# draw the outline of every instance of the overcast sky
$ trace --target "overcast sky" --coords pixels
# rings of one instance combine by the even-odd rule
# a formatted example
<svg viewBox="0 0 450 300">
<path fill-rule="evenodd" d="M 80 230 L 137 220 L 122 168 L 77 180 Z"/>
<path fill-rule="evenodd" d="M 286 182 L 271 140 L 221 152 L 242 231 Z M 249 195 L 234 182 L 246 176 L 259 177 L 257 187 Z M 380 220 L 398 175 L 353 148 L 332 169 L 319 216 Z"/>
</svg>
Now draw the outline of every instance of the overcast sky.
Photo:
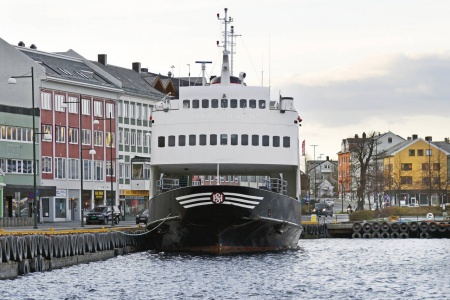
<svg viewBox="0 0 450 300">
<path fill-rule="evenodd" d="M 13 45 L 22 40 L 28 46 L 34 43 L 41 51 L 60 52 L 72 49 L 88 59 L 97 60 L 97 54 L 107 54 L 109 64 L 130 68 L 133 62 L 139 62 L 150 71 L 166 75 L 172 68 L 176 76 L 188 76 L 189 68 L 192 76 L 199 76 L 201 70 L 195 60 L 210 60 L 214 62 L 206 68 L 208 75 L 218 74 L 221 49 L 216 47 L 216 40 L 221 40 L 222 26 L 215 15 L 227 7 L 238 37 L 234 59 L 234 72 L 247 72 L 247 84 L 271 85 L 273 100 L 280 95 L 293 97 L 302 120 L 301 140 L 306 140 L 307 159 L 313 159 L 314 144 L 316 158 L 321 154 L 336 160 L 342 139 L 366 132 L 393 132 L 405 138 L 417 133 L 419 137 L 432 136 L 435 141 L 450 137 L 450 1 L 446 0 L 253 0 L 177 1 L 173 0 L 155 1 L 79 0 L 75 1 L 53 0 L 15 0 L 0 2 L 0 37 Z"/>
</svg>

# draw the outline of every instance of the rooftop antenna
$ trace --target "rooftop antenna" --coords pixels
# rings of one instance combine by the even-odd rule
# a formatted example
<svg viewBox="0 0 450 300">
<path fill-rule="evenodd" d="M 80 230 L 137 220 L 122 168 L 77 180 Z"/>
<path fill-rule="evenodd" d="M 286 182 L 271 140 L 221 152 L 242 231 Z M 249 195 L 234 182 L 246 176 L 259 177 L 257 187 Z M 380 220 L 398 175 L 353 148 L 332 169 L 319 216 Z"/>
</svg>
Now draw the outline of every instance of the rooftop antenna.
<svg viewBox="0 0 450 300">
<path fill-rule="evenodd" d="M 233 54 L 235 54 L 234 46 L 236 45 L 235 41 L 235 37 L 242 36 L 240 35 L 235 35 L 234 32 L 234 26 L 231 26 L 230 37 L 230 49 L 231 47 L 230 55 L 230 72 L 232 77 L 233 75 Z"/>
<path fill-rule="evenodd" d="M 202 86 L 205 86 L 206 84 L 205 72 L 206 64 L 210 64 L 213 62 L 209 61 L 197 61 L 194 63 L 200 63 L 202 68 Z"/>
<path fill-rule="evenodd" d="M 229 52 L 227 49 L 227 39 L 228 33 L 227 29 L 228 23 L 233 22 L 232 18 L 227 16 L 227 13 L 228 9 L 226 8 L 224 9 L 225 13 L 225 17 L 221 19 L 219 14 L 217 14 L 217 16 L 218 20 L 222 20 L 224 25 L 224 29 L 225 29 L 223 33 L 224 38 L 224 42 L 222 46 L 219 45 L 219 41 L 217 41 L 217 46 L 219 47 L 223 47 L 223 59 L 221 77 L 221 84 L 224 85 L 230 84 L 230 76 L 229 63 L 228 56 Z"/>
</svg>

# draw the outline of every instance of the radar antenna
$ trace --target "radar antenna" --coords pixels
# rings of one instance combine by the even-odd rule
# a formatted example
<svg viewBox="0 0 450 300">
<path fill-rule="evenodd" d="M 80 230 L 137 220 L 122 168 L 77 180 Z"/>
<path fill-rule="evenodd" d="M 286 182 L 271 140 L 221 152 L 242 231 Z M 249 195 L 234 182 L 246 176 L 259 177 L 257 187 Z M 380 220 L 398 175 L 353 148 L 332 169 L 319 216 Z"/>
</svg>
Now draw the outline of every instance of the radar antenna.
<svg viewBox="0 0 450 300">
<path fill-rule="evenodd" d="M 206 64 L 210 64 L 213 62 L 209 61 L 198 61 L 194 62 L 197 63 L 201 64 L 202 72 L 202 86 L 205 86 L 206 84 L 205 72 Z"/>
</svg>

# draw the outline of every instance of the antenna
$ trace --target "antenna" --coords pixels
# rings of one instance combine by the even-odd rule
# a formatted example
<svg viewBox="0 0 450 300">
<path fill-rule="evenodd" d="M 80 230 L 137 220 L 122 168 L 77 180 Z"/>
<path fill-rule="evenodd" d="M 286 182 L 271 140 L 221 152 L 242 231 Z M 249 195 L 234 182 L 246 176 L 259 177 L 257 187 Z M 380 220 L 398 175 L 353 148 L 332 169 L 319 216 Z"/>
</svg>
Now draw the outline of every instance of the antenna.
<svg viewBox="0 0 450 300">
<path fill-rule="evenodd" d="M 236 45 L 235 41 L 235 37 L 242 36 L 240 35 L 235 35 L 234 32 L 234 26 L 231 26 L 230 37 L 230 49 L 231 47 L 230 55 L 230 71 L 231 77 L 233 74 L 233 54 L 235 54 L 234 46 Z"/>
<path fill-rule="evenodd" d="M 197 61 L 194 63 L 199 63 L 201 64 L 202 72 L 202 85 L 205 86 L 206 84 L 205 72 L 206 64 L 210 64 L 213 62 L 209 61 Z"/>
<path fill-rule="evenodd" d="M 228 10 L 229 9 L 225 8 L 225 17 L 221 19 L 219 14 L 217 14 L 218 21 L 219 20 L 223 21 L 224 27 L 225 29 L 223 33 L 224 39 L 224 44 L 221 46 L 220 45 L 219 41 L 217 41 L 217 47 L 223 47 L 223 55 L 222 64 L 221 77 L 221 81 L 220 81 L 222 85 L 226 85 L 230 84 L 230 78 L 229 61 L 229 57 L 228 59 L 229 52 L 227 49 L 227 41 L 228 31 L 227 29 L 228 23 L 234 22 L 232 18 L 227 16 L 227 12 Z"/>
</svg>

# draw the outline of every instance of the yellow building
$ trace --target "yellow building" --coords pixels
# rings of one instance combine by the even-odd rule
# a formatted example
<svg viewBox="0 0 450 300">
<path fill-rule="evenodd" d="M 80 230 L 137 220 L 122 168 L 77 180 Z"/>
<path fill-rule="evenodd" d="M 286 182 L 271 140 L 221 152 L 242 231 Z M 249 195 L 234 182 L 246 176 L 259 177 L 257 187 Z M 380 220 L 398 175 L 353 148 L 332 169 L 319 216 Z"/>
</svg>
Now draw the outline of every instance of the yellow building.
<svg viewBox="0 0 450 300">
<path fill-rule="evenodd" d="M 385 199 L 391 199 L 392 205 L 408 205 L 412 206 L 417 205 L 440 205 L 449 202 L 448 195 L 450 191 L 449 182 L 450 175 L 449 174 L 450 144 L 447 138 L 444 142 L 433 142 L 431 137 L 426 137 L 425 139 L 414 137 L 389 149 L 383 154 L 383 172 Z"/>
</svg>

